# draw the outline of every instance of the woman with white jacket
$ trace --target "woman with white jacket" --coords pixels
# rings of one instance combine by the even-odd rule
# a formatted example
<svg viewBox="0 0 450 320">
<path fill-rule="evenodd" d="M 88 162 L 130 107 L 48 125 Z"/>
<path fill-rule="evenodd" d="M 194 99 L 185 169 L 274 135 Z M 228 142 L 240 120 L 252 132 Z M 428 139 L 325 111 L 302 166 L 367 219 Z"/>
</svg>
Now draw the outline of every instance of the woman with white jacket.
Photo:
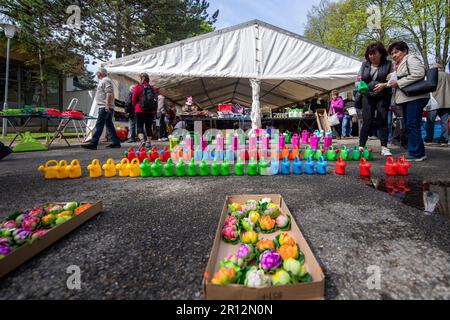
<svg viewBox="0 0 450 320">
<path fill-rule="evenodd" d="M 408 149 L 409 153 L 406 157 L 407 161 L 421 161 L 426 160 L 425 147 L 423 142 L 421 129 L 422 119 L 422 113 L 430 98 L 430 94 L 423 94 L 415 96 L 408 96 L 403 93 L 401 89 L 413 83 L 415 83 L 424 79 L 426 72 L 425 68 L 421 61 L 414 55 L 409 53 L 408 45 L 402 41 L 392 43 L 389 47 L 388 51 L 395 62 L 394 69 L 398 78 L 390 77 L 386 86 L 391 87 L 395 89 L 394 99 L 396 104 L 403 106 L 404 116 L 408 138 Z"/>
</svg>

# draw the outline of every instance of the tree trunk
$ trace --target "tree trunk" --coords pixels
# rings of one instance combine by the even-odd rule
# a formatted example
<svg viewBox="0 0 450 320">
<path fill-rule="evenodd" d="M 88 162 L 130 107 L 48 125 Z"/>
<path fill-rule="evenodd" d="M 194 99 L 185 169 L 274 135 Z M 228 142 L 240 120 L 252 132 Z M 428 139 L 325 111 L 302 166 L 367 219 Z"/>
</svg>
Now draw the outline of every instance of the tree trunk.
<svg viewBox="0 0 450 320">
<path fill-rule="evenodd" d="M 449 61 L 449 56 L 450 36 L 450 0 L 445 0 L 445 26 L 444 41 L 444 45 L 442 59 L 443 66 L 445 69 L 445 65 L 450 62 Z"/>
<path fill-rule="evenodd" d="M 39 44 L 38 51 L 39 64 L 40 78 L 40 94 L 39 105 L 40 107 L 44 106 L 48 108 L 47 84 L 44 78 L 44 60 L 42 50 L 40 45 Z M 48 130 L 48 120 L 44 119 L 42 119 L 41 124 L 41 132 L 47 132 Z"/>
<path fill-rule="evenodd" d="M 116 6 L 115 21 L 116 19 L 116 38 L 115 40 L 116 46 L 115 50 L 116 54 L 116 58 L 121 58 L 123 55 L 123 30 L 121 20 L 122 13 L 120 4 L 119 2 Z"/>
</svg>

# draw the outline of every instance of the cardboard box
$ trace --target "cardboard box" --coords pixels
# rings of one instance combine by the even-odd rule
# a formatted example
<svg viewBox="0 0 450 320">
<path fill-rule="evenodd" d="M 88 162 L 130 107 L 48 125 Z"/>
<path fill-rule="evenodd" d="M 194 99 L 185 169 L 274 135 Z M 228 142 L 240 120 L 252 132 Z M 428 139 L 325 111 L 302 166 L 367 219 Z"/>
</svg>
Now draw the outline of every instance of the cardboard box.
<svg viewBox="0 0 450 320">
<path fill-rule="evenodd" d="M 0 278 L 7 274 L 19 266 L 69 233 L 99 213 L 103 210 L 102 202 L 100 201 L 91 204 L 93 205 L 78 215 L 73 216 L 71 219 L 49 230 L 46 234 L 30 243 L 26 243 L 16 250 L 3 258 L 0 262 Z M 60 204 L 59 202 L 54 204 Z"/>
<path fill-rule="evenodd" d="M 317 109 L 316 114 L 316 118 L 318 126 L 319 131 L 325 131 L 323 132 L 331 131 L 331 127 L 328 121 L 328 117 L 327 114 L 326 109 Z"/>
<path fill-rule="evenodd" d="M 294 237 L 305 257 L 305 264 L 309 273 L 310 273 L 314 281 L 307 283 L 299 283 L 291 285 L 279 286 L 272 286 L 265 288 L 258 289 L 254 288 L 248 288 L 242 285 L 229 285 L 225 286 L 213 285 L 204 278 L 203 285 L 205 298 L 209 300 L 291 300 L 324 299 L 324 275 L 308 244 L 302 234 L 281 195 L 277 194 L 271 195 L 244 195 L 228 196 L 224 204 L 222 211 L 213 246 L 205 274 L 212 278 L 214 274 L 219 268 L 219 263 L 228 256 L 237 252 L 240 244 L 236 245 L 232 245 L 223 241 L 221 237 L 221 232 L 227 215 L 228 205 L 234 202 L 242 204 L 248 200 L 259 200 L 266 197 L 271 198 L 273 202 L 279 206 L 282 212 L 290 215 L 291 219 L 291 226 L 290 235 Z M 273 239 L 282 231 L 278 231 L 272 234 L 262 234 L 258 237 L 261 237 Z"/>
</svg>

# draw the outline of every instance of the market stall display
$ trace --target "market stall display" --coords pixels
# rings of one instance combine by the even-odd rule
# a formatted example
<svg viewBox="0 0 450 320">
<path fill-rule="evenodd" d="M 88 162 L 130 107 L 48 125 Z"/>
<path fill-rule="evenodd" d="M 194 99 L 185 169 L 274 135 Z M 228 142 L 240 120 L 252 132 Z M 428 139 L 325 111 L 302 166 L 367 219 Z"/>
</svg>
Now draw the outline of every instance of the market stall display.
<svg viewBox="0 0 450 320">
<path fill-rule="evenodd" d="M 214 243 L 203 281 L 206 299 L 323 299 L 324 278 L 323 273 L 282 198 L 280 195 L 240 195 L 227 197 L 220 220 Z"/>
<path fill-rule="evenodd" d="M 27 210 L 11 213 L 1 224 L 0 229 L 0 278 L 8 273 L 47 247 L 97 214 L 102 211 L 102 202 L 88 203 L 72 202 L 58 203 L 49 203 L 31 208 Z"/>
</svg>

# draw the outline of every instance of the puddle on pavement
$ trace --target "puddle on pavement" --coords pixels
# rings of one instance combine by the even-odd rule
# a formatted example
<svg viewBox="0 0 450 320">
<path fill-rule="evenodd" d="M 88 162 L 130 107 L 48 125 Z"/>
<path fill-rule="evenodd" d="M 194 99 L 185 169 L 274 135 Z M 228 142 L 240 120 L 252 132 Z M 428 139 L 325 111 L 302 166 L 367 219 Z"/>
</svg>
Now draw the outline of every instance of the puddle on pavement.
<svg viewBox="0 0 450 320">
<path fill-rule="evenodd" d="M 404 204 L 417 209 L 424 211 L 425 214 L 439 214 L 448 219 L 450 219 L 450 181 L 444 182 L 431 182 L 423 180 L 415 180 L 400 176 L 387 176 L 380 178 L 373 177 L 369 178 L 360 178 L 366 185 L 380 191 L 385 192 L 402 202 Z"/>
</svg>

